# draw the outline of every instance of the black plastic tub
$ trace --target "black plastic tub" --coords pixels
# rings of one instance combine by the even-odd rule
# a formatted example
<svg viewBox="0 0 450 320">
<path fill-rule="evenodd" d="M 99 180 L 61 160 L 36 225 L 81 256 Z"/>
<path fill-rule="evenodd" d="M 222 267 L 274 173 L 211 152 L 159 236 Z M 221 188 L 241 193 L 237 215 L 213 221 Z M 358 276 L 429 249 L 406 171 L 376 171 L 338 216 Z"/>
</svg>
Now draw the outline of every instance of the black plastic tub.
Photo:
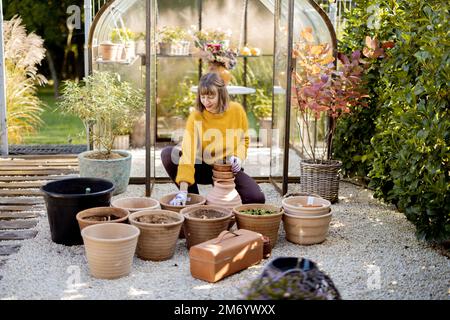
<svg viewBox="0 0 450 320">
<path fill-rule="evenodd" d="M 89 208 L 109 206 L 113 191 L 115 187 L 111 181 L 105 179 L 95 178 L 69 178 L 50 182 L 40 188 L 44 195 L 46 206 L 52 241 L 59 244 L 68 245 L 81 245 L 83 242 L 78 223 L 76 219 L 76 214 L 81 211 Z"/>
</svg>

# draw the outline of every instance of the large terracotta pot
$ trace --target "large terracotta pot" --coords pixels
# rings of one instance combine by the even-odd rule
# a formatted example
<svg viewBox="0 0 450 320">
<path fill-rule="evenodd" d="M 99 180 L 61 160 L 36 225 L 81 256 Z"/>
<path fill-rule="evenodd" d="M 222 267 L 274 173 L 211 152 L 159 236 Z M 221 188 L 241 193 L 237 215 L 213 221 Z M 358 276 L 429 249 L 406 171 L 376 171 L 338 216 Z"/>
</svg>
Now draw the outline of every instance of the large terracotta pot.
<svg viewBox="0 0 450 320">
<path fill-rule="evenodd" d="M 217 237 L 221 232 L 227 230 L 232 214 L 231 210 L 219 206 L 205 205 L 203 206 L 194 206 L 183 209 L 179 212 L 184 215 L 185 221 L 183 226 L 186 239 L 186 244 L 189 249 L 192 246 Z"/>
<path fill-rule="evenodd" d="M 180 230 L 184 221 L 184 217 L 177 213 L 166 210 L 145 210 L 133 213 L 130 215 L 129 220 L 131 224 L 139 228 L 141 232 L 139 238 L 137 248 L 137 255 L 142 259 L 147 260 L 160 261 L 169 259 L 173 256 Z M 142 219 L 146 219 L 149 221 L 139 221 Z"/>
<path fill-rule="evenodd" d="M 224 208 L 229 208 L 230 210 L 237 206 L 241 205 L 242 203 L 239 193 L 236 191 L 235 186 L 234 179 L 229 180 L 214 180 L 214 188 L 207 194 L 206 199 L 206 203 L 209 205 L 213 205 L 220 206 Z"/>
<path fill-rule="evenodd" d="M 320 243 L 324 241 L 328 232 L 330 223 L 332 216 L 332 212 L 317 216 L 309 216 L 309 217 L 297 215 L 292 215 L 285 212 L 283 215 L 283 224 L 286 235 L 286 239 L 291 242 L 298 244 L 307 245 Z"/>
<path fill-rule="evenodd" d="M 98 224 L 85 227 L 81 232 L 85 247 L 86 254 L 90 271 L 93 277 L 103 279 L 113 279 L 125 276 L 130 273 L 133 259 L 140 231 L 137 227 L 131 225 L 120 223 L 108 223 L 106 224 Z"/>
<path fill-rule="evenodd" d="M 283 211 L 278 207 L 272 205 L 266 204 L 246 204 L 233 208 L 233 212 L 235 216 L 238 229 L 245 229 L 253 231 L 260 233 L 265 236 L 269 237 L 271 248 L 273 248 L 277 242 L 280 223 L 283 215 Z M 276 212 L 274 214 L 266 215 L 252 215 L 241 212 L 251 209 L 262 209 Z"/>
</svg>

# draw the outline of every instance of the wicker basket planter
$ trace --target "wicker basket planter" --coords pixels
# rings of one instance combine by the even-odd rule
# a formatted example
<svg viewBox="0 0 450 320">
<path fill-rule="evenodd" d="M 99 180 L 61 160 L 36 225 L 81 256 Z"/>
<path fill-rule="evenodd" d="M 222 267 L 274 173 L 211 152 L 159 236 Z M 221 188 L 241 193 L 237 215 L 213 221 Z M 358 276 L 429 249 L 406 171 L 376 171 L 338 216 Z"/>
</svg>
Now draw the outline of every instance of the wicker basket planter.
<svg viewBox="0 0 450 320">
<path fill-rule="evenodd" d="M 144 260 L 160 261 L 169 259 L 173 256 L 180 230 L 184 221 L 184 217 L 176 212 L 165 210 L 145 210 L 132 213 L 129 218 L 131 224 L 139 228 L 140 232 L 137 247 L 137 256 Z"/>
<path fill-rule="evenodd" d="M 186 239 L 186 244 L 189 249 L 192 246 L 217 237 L 221 232 L 227 230 L 232 216 L 231 209 L 227 209 L 220 206 L 207 205 L 203 206 L 195 206 L 182 209 L 180 213 L 186 218 L 183 226 Z"/>
<path fill-rule="evenodd" d="M 311 160 L 300 160 L 300 191 L 302 192 L 318 194 L 321 197 L 333 203 L 338 202 L 339 180 L 339 172 L 342 164 L 340 161 L 332 160 L 326 160 L 321 163 L 316 163 Z"/>
<path fill-rule="evenodd" d="M 279 227 L 282 219 L 283 211 L 278 207 L 272 205 L 264 204 L 246 204 L 233 208 L 233 212 L 235 216 L 238 229 L 245 229 L 260 233 L 265 236 L 269 237 L 271 248 L 273 248 L 277 242 L 278 236 Z M 276 212 L 274 214 L 262 215 L 252 215 L 241 212 L 243 211 L 252 209 L 262 209 Z"/>
</svg>

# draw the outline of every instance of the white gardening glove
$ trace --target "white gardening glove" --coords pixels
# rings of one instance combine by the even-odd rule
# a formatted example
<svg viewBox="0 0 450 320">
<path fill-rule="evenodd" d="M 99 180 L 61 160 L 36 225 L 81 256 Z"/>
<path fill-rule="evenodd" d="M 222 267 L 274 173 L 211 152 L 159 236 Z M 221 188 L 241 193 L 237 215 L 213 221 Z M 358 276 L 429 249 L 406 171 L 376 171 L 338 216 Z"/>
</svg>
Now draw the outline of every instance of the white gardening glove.
<svg viewBox="0 0 450 320">
<path fill-rule="evenodd" d="M 231 164 L 232 164 L 231 168 L 233 173 L 235 174 L 239 172 L 241 170 L 242 166 L 242 161 L 239 157 L 233 156 L 231 156 L 230 159 Z"/>
<path fill-rule="evenodd" d="M 187 196 L 187 191 L 181 191 L 177 193 L 177 194 L 169 203 L 170 205 L 175 206 L 185 206 L 188 199 Z"/>
</svg>

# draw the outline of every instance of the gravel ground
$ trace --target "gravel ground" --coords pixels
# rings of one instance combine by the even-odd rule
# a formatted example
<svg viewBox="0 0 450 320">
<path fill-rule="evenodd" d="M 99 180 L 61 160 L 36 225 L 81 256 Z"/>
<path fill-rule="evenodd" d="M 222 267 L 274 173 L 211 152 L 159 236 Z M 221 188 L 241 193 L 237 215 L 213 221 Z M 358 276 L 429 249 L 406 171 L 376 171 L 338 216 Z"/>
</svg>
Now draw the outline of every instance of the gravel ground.
<svg viewBox="0 0 450 320">
<path fill-rule="evenodd" d="M 306 257 L 318 263 L 319 267 L 331 277 L 344 299 L 437 299 L 448 300 L 450 296 L 450 260 L 415 238 L 413 225 L 406 220 L 404 215 L 372 198 L 371 192 L 343 181 L 340 186 L 340 202 L 332 207 L 334 214 L 327 239 L 323 244 L 308 246 L 295 245 L 286 241 L 282 227 L 277 245 L 272 252 L 272 258 L 280 256 Z M 130 276 L 115 280 L 101 280 L 90 277 L 83 246 L 68 247 L 51 242 L 47 217 L 42 215 L 37 228 L 39 232 L 35 239 L 20 241 L 22 248 L 17 254 L 11 255 L 0 271 L 3 278 L 0 282 L 0 299 L 215 299 L 236 299 L 241 297 L 240 288 L 247 284 L 258 275 L 270 259 L 214 284 L 192 278 L 189 271 L 189 259 L 184 240 L 179 240 L 173 259 L 161 262 L 147 262 L 135 257 Z M 281 205 L 281 198 L 270 184 L 260 184 L 269 203 Z M 158 198 L 164 194 L 176 190 L 172 184 L 156 185 L 154 197 Z M 125 194 L 116 196 L 143 195 L 144 187 L 132 185 Z M 201 193 L 205 194 L 211 187 L 202 185 Z M 295 191 L 296 186 L 292 185 L 290 191 Z"/>
</svg>

